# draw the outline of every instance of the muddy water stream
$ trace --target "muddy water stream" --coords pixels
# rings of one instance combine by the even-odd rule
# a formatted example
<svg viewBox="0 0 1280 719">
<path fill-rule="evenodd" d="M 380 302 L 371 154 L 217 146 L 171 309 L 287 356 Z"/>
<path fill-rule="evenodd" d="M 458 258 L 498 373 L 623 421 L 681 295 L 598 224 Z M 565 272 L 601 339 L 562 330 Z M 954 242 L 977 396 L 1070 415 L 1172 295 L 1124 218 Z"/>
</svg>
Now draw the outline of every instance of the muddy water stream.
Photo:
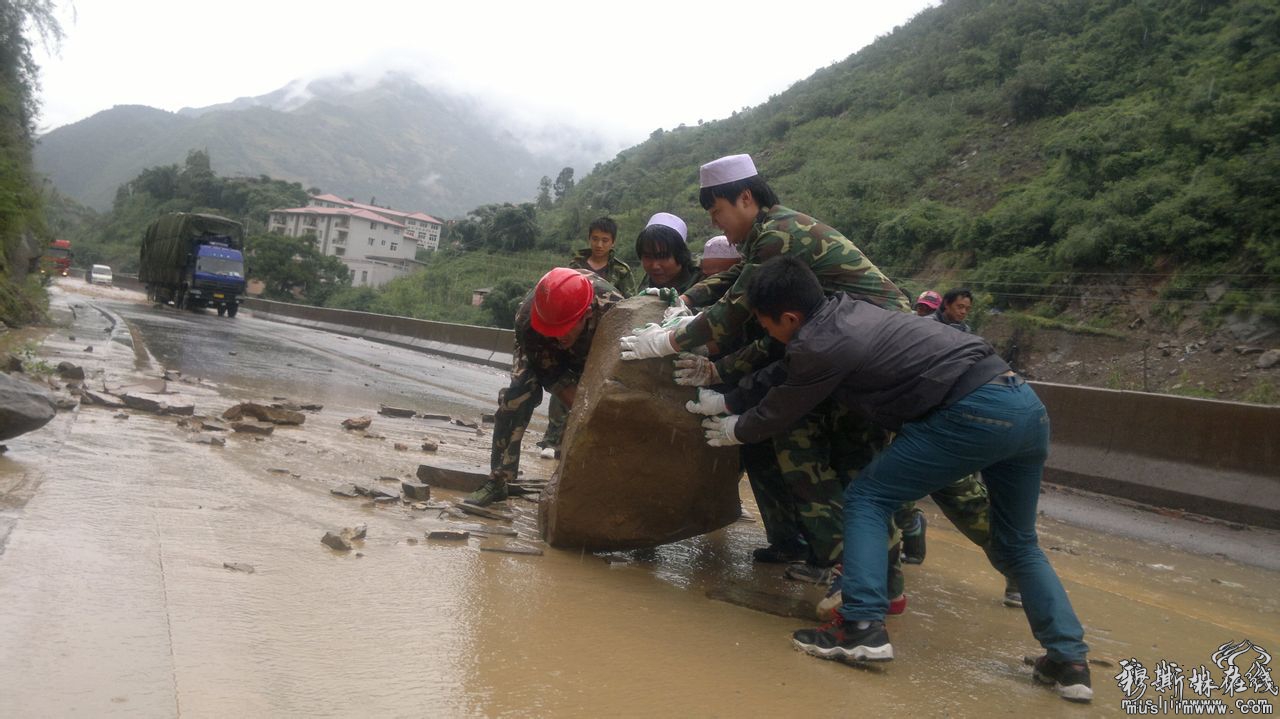
<svg viewBox="0 0 1280 719">
<path fill-rule="evenodd" d="M 816 599 L 819 590 L 784 582 L 777 568 L 752 564 L 748 553 L 764 539 L 757 522 L 740 522 L 714 534 L 609 561 L 592 554 L 547 549 L 542 557 L 479 552 L 481 542 L 427 543 L 423 531 L 446 523 L 434 513 L 334 497 L 328 489 L 342 482 L 411 474 L 425 455 L 392 448 L 429 434 L 445 440 L 442 455 L 486 464 L 489 435 L 439 422 L 374 416 L 375 440 L 340 430 L 343 417 L 376 412 L 379 401 L 467 416 L 488 412 L 504 373 L 257 320 L 185 315 L 99 298 L 104 311 L 134 324 L 157 361 L 204 383 L 170 383 L 203 414 L 216 415 L 236 401 L 281 396 L 326 404 L 299 428 L 282 427 L 262 441 L 236 434 L 222 448 L 197 444 L 169 418 L 84 407 L 14 441 L 0 463 L 0 595 L 0 715 L 9 716 L 832 716 L 1079 716 L 1121 713 L 1114 668 L 1094 667 L 1095 704 L 1074 708 L 1033 684 L 1020 658 L 1037 650 L 1021 613 L 1000 606 L 1001 581 L 979 553 L 931 509 L 928 562 L 908 570 L 909 610 L 889 623 L 899 660 L 872 671 L 814 659 L 790 649 L 789 633 L 808 623 L 711 600 L 707 591 L 741 586 L 787 599 Z M 1098 658 L 1203 664 L 1221 643 L 1244 637 L 1269 648 L 1280 647 L 1280 574 L 1241 563 L 1045 518 L 1041 538 L 1070 592 Z M 133 350 L 102 330 L 103 316 L 79 312 L 73 326 L 50 336 L 45 351 L 121 377 L 135 372 Z M 326 530 L 366 523 L 369 537 L 346 555 L 319 543 Z M 512 499 L 522 542 L 536 544 L 532 503 Z M 553 465 L 526 449 L 528 476 L 547 476 Z M 1250 543 L 1270 553 L 1280 545 L 1273 533 L 1256 533 Z M 226 569 L 223 562 L 252 565 L 254 573 Z M 92 362 L 81 348 L 94 329 Z M 744 504 L 756 514 L 744 484 Z"/>
</svg>

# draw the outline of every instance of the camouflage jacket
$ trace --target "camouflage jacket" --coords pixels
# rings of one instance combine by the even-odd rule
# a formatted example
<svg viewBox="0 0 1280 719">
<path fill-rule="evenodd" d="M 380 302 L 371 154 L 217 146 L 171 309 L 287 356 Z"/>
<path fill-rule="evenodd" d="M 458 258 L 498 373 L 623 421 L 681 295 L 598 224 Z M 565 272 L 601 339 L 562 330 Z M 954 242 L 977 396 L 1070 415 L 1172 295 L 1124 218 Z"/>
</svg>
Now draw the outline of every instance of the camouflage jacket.
<svg viewBox="0 0 1280 719">
<path fill-rule="evenodd" d="M 530 291 L 517 311 L 514 322 L 515 339 L 512 368 L 509 386 L 499 392 L 491 450 L 491 470 L 508 472 L 506 479 L 513 479 L 517 476 L 522 440 L 535 408 L 541 404 L 544 389 L 554 394 L 577 384 L 583 371 L 594 333 L 601 317 L 623 298 L 614 287 L 590 270 L 576 269 L 592 282 L 595 295 L 586 327 L 571 347 L 563 348 L 556 339 L 539 334 L 532 328 L 530 318 L 534 293 Z"/>
<path fill-rule="evenodd" d="M 681 275 L 673 283 L 672 287 L 682 294 L 691 287 L 702 281 L 704 276 L 702 275 L 701 271 L 695 268 L 691 270 L 687 269 L 683 270 Z M 644 274 L 635 289 L 635 294 L 639 294 L 650 287 L 650 280 L 647 274 Z"/>
<path fill-rule="evenodd" d="M 744 261 L 710 278 L 686 293 L 695 303 L 721 290 L 725 284 L 731 283 L 718 300 L 676 334 L 676 342 L 685 350 L 711 341 L 727 344 L 740 334 L 745 324 L 755 321 L 746 300 L 746 291 L 757 265 L 780 254 L 796 257 L 810 265 L 828 296 L 842 292 L 886 309 L 910 311 L 909 299 L 850 241 L 834 229 L 808 216 L 780 205 L 762 211 L 746 240 L 738 247 Z M 742 347 L 736 352 L 717 361 L 717 369 L 724 381 L 729 382 L 763 366 L 768 360 L 770 339 L 765 338 Z"/>
<path fill-rule="evenodd" d="M 611 249 L 608 261 L 605 267 L 597 271 L 590 267 L 588 260 L 592 254 L 589 247 L 576 252 L 566 266 L 575 269 L 583 269 L 593 272 L 610 284 L 625 297 L 629 297 L 636 293 L 636 278 L 629 265 L 616 257 L 615 252 Z"/>
</svg>

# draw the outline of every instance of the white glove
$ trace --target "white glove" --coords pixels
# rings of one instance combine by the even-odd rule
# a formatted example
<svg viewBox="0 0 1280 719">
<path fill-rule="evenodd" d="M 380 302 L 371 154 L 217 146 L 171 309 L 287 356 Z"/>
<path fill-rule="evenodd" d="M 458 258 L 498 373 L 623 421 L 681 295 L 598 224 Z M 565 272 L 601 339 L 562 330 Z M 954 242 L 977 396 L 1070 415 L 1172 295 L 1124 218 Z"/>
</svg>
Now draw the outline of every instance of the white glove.
<svg viewBox="0 0 1280 719">
<path fill-rule="evenodd" d="M 686 326 L 696 319 L 696 315 L 673 315 L 669 317 L 665 317 L 661 325 L 663 328 L 674 332 Z"/>
<path fill-rule="evenodd" d="M 704 434 L 709 446 L 716 447 L 732 446 L 742 444 L 734 435 L 734 429 L 740 415 L 732 415 L 721 417 L 709 417 L 703 420 L 701 424 L 704 429 Z"/>
<path fill-rule="evenodd" d="M 711 415 L 728 414 L 724 394 L 708 389 L 700 388 L 697 395 L 697 399 L 686 403 L 686 410 L 694 414 Z"/>
<path fill-rule="evenodd" d="M 619 339 L 622 360 L 635 360 L 665 357 L 678 352 L 672 345 L 671 340 L 673 332 L 664 328 L 657 324 L 651 323 L 637 330 L 635 335 L 625 336 Z"/>
<path fill-rule="evenodd" d="M 675 362 L 674 380 L 677 385 L 703 387 L 721 383 L 715 363 L 705 357 L 687 352 L 680 352 Z"/>
<path fill-rule="evenodd" d="M 673 288 L 647 288 L 641 294 L 657 297 L 667 302 L 670 306 L 664 310 L 663 319 L 663 326 L 668 326 L 667 321 L 673 318 L 694 314 L 685 303 L 681 295 Z"/>
</svg>

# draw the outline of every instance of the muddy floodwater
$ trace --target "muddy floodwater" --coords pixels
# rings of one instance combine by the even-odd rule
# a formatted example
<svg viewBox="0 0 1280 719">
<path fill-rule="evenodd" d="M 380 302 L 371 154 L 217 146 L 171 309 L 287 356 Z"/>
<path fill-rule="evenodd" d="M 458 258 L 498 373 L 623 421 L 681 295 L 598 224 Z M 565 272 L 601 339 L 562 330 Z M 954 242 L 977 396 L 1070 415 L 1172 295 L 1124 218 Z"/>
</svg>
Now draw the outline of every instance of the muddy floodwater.
<svg viewBox="0 0 1280 719">
<path fill-rule="evenodd" d="M 748 518 L 714 534 L 650 550 L 607 557 L 552 549 L 538 542 L 533 502 L 509 499 L 515 522 L 441 517 L 439 511 L 334 496 L 329 490 L 347 481 L 393 488 L 434 456 L 485 466 L 491 432 L 438 420 L 383 418 L 379 403 L 475 420 L 492 409 L 505 372 L 239 315 L 236 319 L 153 308 L 129 293 L 65 280 L 54 298 L 58 326 L 43 343 L 46 362 L 73 361 L 85 367 L 91 384 L 123 385 L 170 370 L 166 400 L 193 402 L 199 415 L 215 416 L 238 401 L 279 398 L 324 404 L 299 427 L 280 427 L 264 438 L 232 433 L 221 447 L 194 442 L 206 434 L 178 427 L 176 417 L 82 406 L 35 432 L 9 441 L 0 461 L 0 716 L 183 717 L 662 716 L 1089 716 L 1122 714 L 1117 661 L 1136 657 L 1150 669 L 1163 659 L 1194 668 L 1225 642 L 1248 639 L 1280 656 L 1280 540 L 1275 532 L 1233 528 L 1160 515 L 1091 496 L 1046 490 L 1040 539 L 1069 592 L 1095 656 L 1093 705 L 1071 706 L 1032 682 L 1022 657 L 1039 653 L 1021 612 L 1001 606 L 1002 581 L 981 555 L 929 504 L 928 561 L 907 569 L 908 611 L 888 621 L 898 660 L 871 670 L 818 660 L 791 649 L 790 632 L 815 622 L 766 613 L 817 600 L 822 590 L 782 580 L 780 567 L 751 563 L 749 550 L 764 543 L 748 485 L 739 488 Z M 428 542 L 425 532 L 463 522 L 514 528 L 518 536 Z M 320 544 L 324 532 L 367 524 L 367 538 L 344 554 Z M 555 464 L 538 458 L 526 436 L 526 478 L 548 477 Z M 344 431 L 341 420 L 372 415 L 369 435 Z M 540 556 L 481 551 L 512 544 L 544 550 Z M 444 440 L 436 456 L 418 448 L 426 436 Z M 749 608 L 719 600 L 726 596 L 749 597 Z M 461 496 L 437 490 L 431 499 L 447 503 Z"/>
</svg>

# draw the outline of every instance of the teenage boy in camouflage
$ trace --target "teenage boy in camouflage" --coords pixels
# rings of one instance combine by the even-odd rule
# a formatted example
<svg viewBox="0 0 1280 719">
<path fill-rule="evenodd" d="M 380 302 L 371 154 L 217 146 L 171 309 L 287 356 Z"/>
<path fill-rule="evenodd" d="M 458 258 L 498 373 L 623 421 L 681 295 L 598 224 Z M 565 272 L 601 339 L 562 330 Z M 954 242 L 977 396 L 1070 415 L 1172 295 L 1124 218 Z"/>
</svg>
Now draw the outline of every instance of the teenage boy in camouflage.
<svg viewBox="0 0 1280 719">
<path fill-rule="evenodd" d="M 885 585 L 886 556 L 879 545 L 897 508 L 979 471 L 986 478 L 991 500 L 990 560 L 1019 583 L 1031 631 L 1047 652 L 1034 663 L 1033 676 L 1070 701 L 1090 702 L 1092 691 L 1082 627 L 1060 581 L 1039 546 L 1036 533 L 1037 507 L 1043 469 L 1049 446 L 1049 417 L 1035 393 L 983 339 L 896 311 L 887 311 L 845 294 L 828 297 L 812 271 L 797 257 L 777 257 L 762 265 L 749 286 L 749 303 L 768 335 L 787 347 L 785 359 L 758 373 L 759 389 L 751 398 L 741 391 L 717 398 L 729 415 L 703 420 L 709 445 L 722 446 L 760 439 L 784 430 L 821 403 L 833 401 L 898 433 L 893 443 L 847 484 L 843 513 L 845 535 L 842 586 L 843 604 L 836 619 L 821 627 L 794 632 L 794 646 L 820 658 L 885 662 L 895 657 L 883 619 L 890 604 Z"/>
<path fill-rule="evenodd" d="M 541 403 L 544 389 L 562 401 L 566 407 L 571 406 L 599 320 L 623 298 L 613 286 L 589 270 L 556 268 L 544 275 L 517 310 L 514 323 L 515 343 L 510 385 L 499 392 L 491 449 L 491 473 L 488 481 L 463 501 L 480 506 L 507 499 L 507 482 L 517 477 L 523 437 L 535 408 Z"/>
</svg>

